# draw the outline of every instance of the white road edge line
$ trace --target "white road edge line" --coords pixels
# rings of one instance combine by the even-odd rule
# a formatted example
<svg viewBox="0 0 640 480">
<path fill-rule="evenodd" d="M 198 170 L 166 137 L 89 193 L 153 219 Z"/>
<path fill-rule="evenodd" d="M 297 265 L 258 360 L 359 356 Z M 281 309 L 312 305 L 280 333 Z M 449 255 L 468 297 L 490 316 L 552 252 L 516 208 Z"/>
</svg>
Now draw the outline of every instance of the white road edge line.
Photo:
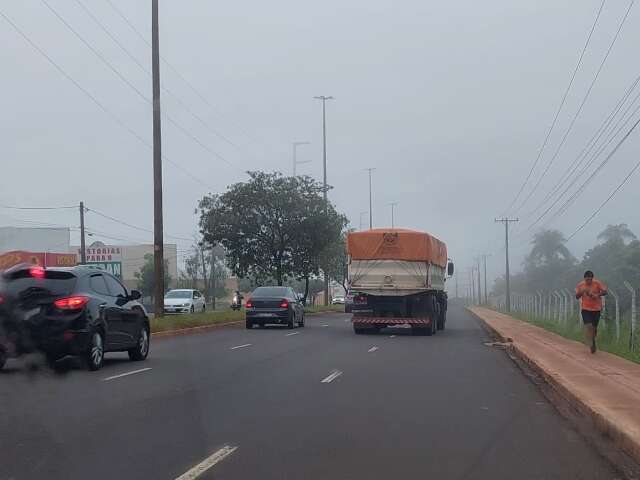
<svg viewBox="0 0 640 480">
<path fill-rule="evenodd" d="M 376 351 L 380 348 L 378 346 L 375 346 L 371 347 L 368 351 L 368 353 L 371 353 Z"/>
<path fill-rule="evenodd" d="M 330 383 L 337 378 L 342 375 L 343 372 L 338 370 L 334 370 L 331 374 L 322 380 L 321 383 Z"/>
<path fill-rule="evenodd" d="M 248 347 L 253 345 L 251 344 L 241 344 L 243 345 L 239 345 L 229 348 L 232 350 Z"/>
<path fill-rule="evenodd" d="M 108 381 L 128 376 L 140 373 L 147 371 L 152 370 L 151 366 L 146 368 L 144 368 L 124 373 L 104 378 L 103 381 Z"/>
<path fill-rule="evenodd" d="M 301 332 L 291 332 L 293 333 L 289 333 L 284 336 L 290 336 L 297 335 Z"/>
<path fill-rule="evenodd" d="M 238 447 L 234 447 L 227 445 L 218 450 L 182 475 L 176 478 L 175 480 L 193 480 L 199 477 L 215 465 L 236 451 Z"/>
</svg>

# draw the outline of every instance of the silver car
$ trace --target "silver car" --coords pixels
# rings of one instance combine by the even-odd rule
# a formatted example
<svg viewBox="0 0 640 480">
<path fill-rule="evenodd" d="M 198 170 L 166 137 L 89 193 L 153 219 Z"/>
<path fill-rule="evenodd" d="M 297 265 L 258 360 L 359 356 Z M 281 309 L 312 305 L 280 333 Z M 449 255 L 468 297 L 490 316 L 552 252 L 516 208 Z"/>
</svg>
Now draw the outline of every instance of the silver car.
<svg viewBox="0 0 640 480">
<path fill-rule="evenodd" d="M 170 314 L 173 313 L 185 313 L 206 312 L 206 302 L 204 297 L 199 290 L 191 289 L 173 289 L 166 293 L 164 299 L 164 313 Z"/>
</svg>

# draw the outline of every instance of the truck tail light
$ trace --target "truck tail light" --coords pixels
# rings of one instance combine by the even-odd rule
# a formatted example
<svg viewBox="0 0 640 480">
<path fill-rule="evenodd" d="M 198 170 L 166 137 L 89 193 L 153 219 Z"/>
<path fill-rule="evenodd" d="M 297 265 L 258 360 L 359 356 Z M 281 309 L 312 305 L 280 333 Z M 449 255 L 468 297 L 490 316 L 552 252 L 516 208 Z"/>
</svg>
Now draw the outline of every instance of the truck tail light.
<svg viewBox="0 0 640 480">
<path fill-rule="evenodd" d="M 289 302 L 285 299 L 283 299 L 279 306 L 281 308 L 285 309 L 289 308 Z"/>
<path fill-rule="evenodd" d="M 366 305 L 367 303 L 367 297 L 364 295 L 358 295 L 353 298 L 353 303 L 355 304 L 362 305 Z"/>
<path fill-rule="evenodd" d="M 88 302 L 89 298 L 85 296 L 73 296 L 69 297 L 61 298 L 53 302 L 55 307 L 61 310 L 79 310 L 83 308 Z"/>
</svg>

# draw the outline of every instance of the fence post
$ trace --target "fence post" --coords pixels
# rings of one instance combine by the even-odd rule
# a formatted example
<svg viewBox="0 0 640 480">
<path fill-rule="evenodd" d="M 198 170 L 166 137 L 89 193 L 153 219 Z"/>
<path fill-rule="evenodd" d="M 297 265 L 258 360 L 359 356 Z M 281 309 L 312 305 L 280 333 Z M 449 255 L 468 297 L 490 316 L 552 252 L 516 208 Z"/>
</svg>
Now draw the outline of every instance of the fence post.
<svg viewBox="0 0 640 480">
<path fill-rule="evenodd" d="M 607 306 L 606 297 L 602 297 L 602 302 L 601 319 L 600 319 L 602 326 L 602 328 L 606 328 L 607 324 L 608 317 Z"/>
<path fill-rule="evenodd" d="M 569 319 L 573 317 L 573 295 L 570 289 L 563 289 L 566 294 L 565 316 L 565 323 L 568 323 Z"/>
<path fill-rule="evenodd" d="M 542 309 L 542 294 L 540 290 L 539 289 L 536 293 L 535 304 L 535 315 L 538 319 L 539 318 L 543 315 L 541 313 Z"/>
<path fill-rule="evenodd" d="M 629 342 L 629 346 L 630 350 L 635 351 L 635 339 L 636 317 L 636 291 L 629 282 L 625 281 L 624 282 L 625 287 L 630 291 L 631 295 L 631 324 Z"/>
<path fill-rule="evenodd" d="M 560 289 L 561 303 L 561 321 L 564 325 L 566 322 L 568 306 L 567 303 L 568 300 L 564 289 L 562 289 L 561 291 Z"/>
<path fill-rule="evenodd" d="M 558 292 L 553 290 L 552 294 L 554 298 L 554 304 L 551 311 L 551 320 L 553 321 L 557 321 L 558 313 Z"/>
<path fill-rule="evenodd" d="M 619 344 L 620 336 L 620 316 L 619 299 L 617 294 L 613 290 L 609 289 L 608 292 L 614 298 L 615 304 L 615 322 L 616 338 L 616 342 L 618 342 Z"/>
</svg>

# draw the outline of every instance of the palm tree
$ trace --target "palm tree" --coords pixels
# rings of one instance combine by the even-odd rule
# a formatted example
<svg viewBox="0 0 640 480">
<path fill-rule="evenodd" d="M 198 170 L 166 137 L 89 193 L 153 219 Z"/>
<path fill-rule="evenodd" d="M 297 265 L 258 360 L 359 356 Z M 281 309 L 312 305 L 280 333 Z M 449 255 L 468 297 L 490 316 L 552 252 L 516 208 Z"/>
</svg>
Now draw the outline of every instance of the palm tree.
<svg viewBox="0 0 640 480">
<path fill-rule="evenodd" d="M 551 265 L 561 260 L 574 262 L 575 259 L 565 245 L 566 239 L 560 231 L 556 230 L 544 230 L 534 235 L 532 242 L 533 247 L 527 259 L 532 265 Z"/>
<path fill-rule="evenodd" d="M 605 243 L 612 243 L 614 242 L 620 244 L 620 243 L 625 244 L 627 240 L 632 241 L 637 239 L 636 235 L 630 230 L 627 224 L 623 223 L 616 225 L 609 225 L 599 234 L 597 238 Z"/>
</svg>

